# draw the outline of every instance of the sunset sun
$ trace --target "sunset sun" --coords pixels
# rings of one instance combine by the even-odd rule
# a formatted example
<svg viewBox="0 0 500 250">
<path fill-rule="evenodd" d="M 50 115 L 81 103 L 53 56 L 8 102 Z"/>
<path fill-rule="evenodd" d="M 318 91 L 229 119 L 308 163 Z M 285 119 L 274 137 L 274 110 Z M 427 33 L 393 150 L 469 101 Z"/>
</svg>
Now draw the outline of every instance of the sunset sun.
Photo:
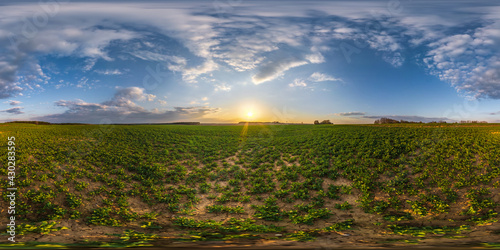
<svg viewBox="0 0 500 250">
<path fill-rule="evenodd" d="M 254 114 L 253 115 L 253 111 L 252 113 L 251 111 L 247 113 L 247 117 L 250 118 L 252 118 Z"/>
</svg>

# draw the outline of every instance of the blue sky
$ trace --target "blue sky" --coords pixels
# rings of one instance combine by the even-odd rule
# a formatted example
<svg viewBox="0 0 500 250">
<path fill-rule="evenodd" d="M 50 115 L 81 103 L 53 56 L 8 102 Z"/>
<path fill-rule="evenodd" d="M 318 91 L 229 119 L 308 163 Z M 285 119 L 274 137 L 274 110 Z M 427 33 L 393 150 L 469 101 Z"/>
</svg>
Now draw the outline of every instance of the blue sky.
<svg viewBox="0 0 500 250">
<path fill-rule="evenodd" d="M 472 120 L 500 121 L 500 3 L 496 1 L 432 1 L 398 0 L 370 1 L 259 1 L 237 0 L 184 1 L 71 1 L 36 1 L 0 2 L 0 121 L 25 120 L 40 120 L 52 122 L 127 123 L 194 121 L 206 122 L 271 121 L 311 123 L 315 120 L 329 119 L 336 123 L 371 123 L 379 117 L 419 121 L 445 120 L 449 121 Z"/>
</svg>

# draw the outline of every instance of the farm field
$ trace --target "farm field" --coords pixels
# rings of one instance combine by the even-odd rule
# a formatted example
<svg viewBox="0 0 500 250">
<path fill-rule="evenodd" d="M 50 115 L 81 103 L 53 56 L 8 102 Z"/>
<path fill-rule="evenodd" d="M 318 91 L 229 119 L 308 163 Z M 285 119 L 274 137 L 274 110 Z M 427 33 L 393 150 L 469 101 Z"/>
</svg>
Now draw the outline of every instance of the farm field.
<svg viewBox="0 0 500 250">
<path fill-rule="evenodd" d="M 73 246 L 114 247 L 138 246 L 209 246 L 300 247 L 372 247 L 459 246 L 500 247 L 499 203 L 500 199 L 500 124 L 467 125 L 445 124 L 349 125 L 270 125 L 228 126 L 136 125 L 58 125 L 2 124 L 0 128 L 2 191 L 1 209 L 2 246 L 50 246 L 54 247 Z M 8 137 L 15 137 L 16 156 L 16 244 L 7 243 L 6 233 L 9 182 L 7 170 Z"/>
</svg>

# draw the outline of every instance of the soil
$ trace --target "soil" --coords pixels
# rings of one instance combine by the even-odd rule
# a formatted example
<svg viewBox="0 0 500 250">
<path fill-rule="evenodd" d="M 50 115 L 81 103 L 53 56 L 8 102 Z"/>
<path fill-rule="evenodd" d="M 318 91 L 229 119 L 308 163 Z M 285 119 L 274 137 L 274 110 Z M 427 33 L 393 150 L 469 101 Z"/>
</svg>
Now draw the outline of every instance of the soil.
<svg viewBox="0 0 500 250">
<path fill-rule="evenodd" d="M 270 240 L 259 240 L 238 239 L 226 241 L 216 241 L 184 242 L 176 240 L 183 233 L 188 233 L 173 226 L 167 216 L 158 216 L 157 223 L 161 225 L 163 229 L 144 229 L 137 223 L 130 223 L 120 227 L 112 227 L 87 225 L 81 220 L 69 220 L 61 222 L 58 226 L 70 228 L 44 235 L 33 233 L 16 236 L 16 242 L 28 242 L 70 244 L 80 243 L 84 241 L 93 241 L 106 242 L 119 240 L 118 235 L 122 234 L 125 229 L 131 229 L 141 232 L 159 235 L 160 239 L 151 243 L 157 248 L 180 249 L 204 248 L 247 249 L 329 249 L 342 248 L 346 249 L 389 248 L 423 248 L 430 249 L 437 248 L 441 249 L 452 248 L 475 248 L 482 247 L 481 243 L 500 241 L 500 223 L 493 223 L 488 225 L 471 227 L 471 229 L 463 232 L 459 235 L 438 235 L 428 234 L 424 237 L 417 237 L 393 234 L 383 226 L 375 226 L 374 222 L 381 221 L 378 215 L 367 214 L 355 206 L 351 212 L 336 213 L 332 221 L 338 221 L 350 218 L 355 218 L 356 224 L 353 229 L 337 232 L 322 233 L 315 241 L 307 242 L 299 242 L 282 239 L 282 234 L 260 234 L 266 238 L 274 238 Z M 430 220 L 425 221 L 413 220 L 410 226 L 420 226 L 430 224 L 443 226 L 442 223 L 434 223 Z M 319 225 L 314 227 L 321 227 L 328 226 L 330 220 L 318 221 Z M 210 218 L 216 220 L 225 220 L 226 214 Z M 2 243 L 6 243 L 7 236 L 3 236 Z M 444 224 L 453 225 L 452 221 Z M 280 226 L 281 222 L 272 224 Z M 154 249 L 152 248 L 140 248 L 144 249 Z"/>
</svg>

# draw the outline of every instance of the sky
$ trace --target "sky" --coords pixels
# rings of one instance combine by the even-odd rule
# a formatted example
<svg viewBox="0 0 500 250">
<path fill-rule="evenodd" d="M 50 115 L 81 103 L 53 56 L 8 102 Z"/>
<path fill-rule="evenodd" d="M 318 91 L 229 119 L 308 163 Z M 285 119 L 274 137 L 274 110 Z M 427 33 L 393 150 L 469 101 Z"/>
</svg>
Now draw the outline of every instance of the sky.
<svg viewBox="0 0 500 250">
<path fill-rule="evenodd" d="M 425 122 L 443 120 L 449 121 L 474 120 L 500 122 L 500 1 L 396 0 L 366 1 L 269 1 L 241 0 L 175 1 L 84 1 L 52 0 L 22 1 L 0 1 L 0 122 L 19 120 L 33 120 L 53 122 L 114 123 L 152 123 L 190 121 L 217 123 L 248 121 L 311 122 L 328 119 L 337 124 L 370 123 L 381 117 Z"/>
</svg>

